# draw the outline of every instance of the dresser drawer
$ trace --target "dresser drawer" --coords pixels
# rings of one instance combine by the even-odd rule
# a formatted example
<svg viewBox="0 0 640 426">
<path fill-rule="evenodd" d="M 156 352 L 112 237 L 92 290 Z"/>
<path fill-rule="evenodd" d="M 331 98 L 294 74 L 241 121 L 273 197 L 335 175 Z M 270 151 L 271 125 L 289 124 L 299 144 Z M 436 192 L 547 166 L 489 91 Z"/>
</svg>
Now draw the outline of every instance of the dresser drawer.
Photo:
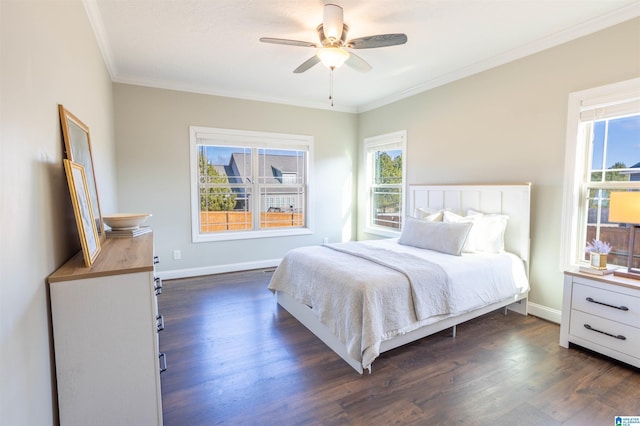
<svg viewBox="0 0 640 426">
<path fill-rule="evenodd" d="M 587 313 L 632 326 L 636 327 L 640 327 L 640 298 L 614 291 L 613 285 L 611 290 L 607 290 L 579 283 L 574 283 L 572 294 L 572 308 Z"/>
<path fill-rule="evenodd" d="M 574 309 L 571 313 L 570 327 L 569 334 L 634 357 L 640 359 L 640 328 L 633 327 L 626 324 L 623 324 L 597 316 L 588 314 Z"/>
</svg>

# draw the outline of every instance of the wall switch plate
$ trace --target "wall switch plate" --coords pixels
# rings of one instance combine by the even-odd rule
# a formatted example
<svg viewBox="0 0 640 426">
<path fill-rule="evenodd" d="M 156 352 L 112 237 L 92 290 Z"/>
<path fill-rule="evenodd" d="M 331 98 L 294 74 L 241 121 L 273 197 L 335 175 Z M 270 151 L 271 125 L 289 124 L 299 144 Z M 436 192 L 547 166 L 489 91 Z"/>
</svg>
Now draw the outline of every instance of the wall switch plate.
<svg viewBox="0 0 640 426">
<path fill-rule="evenodd" d="M 179 250 L 174 250 L 173 253 L 173 259 L 176 260 L 180 260 L 181 258 L 181 251 Z"/>
</svg>

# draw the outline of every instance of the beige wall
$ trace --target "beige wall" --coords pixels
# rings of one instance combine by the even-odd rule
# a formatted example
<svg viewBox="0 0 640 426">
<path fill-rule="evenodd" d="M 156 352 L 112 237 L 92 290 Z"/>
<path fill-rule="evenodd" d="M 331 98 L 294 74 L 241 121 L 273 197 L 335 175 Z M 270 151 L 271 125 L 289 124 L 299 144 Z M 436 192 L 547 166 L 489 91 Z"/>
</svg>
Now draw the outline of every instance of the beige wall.
<svg viewBox="0 0 640 426">
<path fill-rule="evenodd" d="M 0 5 L 1 81 L 0 104 L 0 225 L 0 424 L 37 426 L 56 424 L 57 420 L 46 277 L 80 248 L 62 161 L 63 148 L 57 106 L 60 102 L 89 126 L 92 138 L 100 196 L 104 207 L 115 208 L 115 151 L 113 141 L 113 109 L 111 83 L 82 3 L 78 1 L 41 1 L 1 0 Z"/>
<path fill-rule="evenodd" d="M 562 276 L 559 267 L 559 251 L 568 95 L 572 92 L 640 76 L 640 18 L 611 28 L 415 96 L 359 115 L 359 139 L 404 129 L 408 132 L 407 165 L 408 183 L 491 183 L 532 182 L 531 301 L 538 312 L 550 309 L 559 314 L 562 297 Z M 359 215 L 359 238 L 369 238 L 362 230 L 363 219 Z"/>
<path fill-rule="evenodd" d="M 166 277 L 193 275 L 264 266 L 265 262 L 274 266 L 289 249 L 304 245 L 321 244 L 325 235 L 332 242 L 355 238 L 355 178 L 353 174 L 357 165 L 357 116 L 353 114 L 297 107 L 120 84 L 114 84 L 115 124 L 117 151 L 118 201 L 122 211 L 149 212 L 154 215 L 147 221 L 154 229 L 156 252 L 161 259 L 157 269 Z M 315 170 L 313 188 L 315 221 L 313 235 L 265 238 L 247 240 L 191 243 L 190 165 L 189 160 L 189 129 L 190 125 L 221 128 L 308 135 L 314 137 L 313 166 Z M 181 250 L 182 260 L 173 260 L 173 250 Z"/>
</svg>

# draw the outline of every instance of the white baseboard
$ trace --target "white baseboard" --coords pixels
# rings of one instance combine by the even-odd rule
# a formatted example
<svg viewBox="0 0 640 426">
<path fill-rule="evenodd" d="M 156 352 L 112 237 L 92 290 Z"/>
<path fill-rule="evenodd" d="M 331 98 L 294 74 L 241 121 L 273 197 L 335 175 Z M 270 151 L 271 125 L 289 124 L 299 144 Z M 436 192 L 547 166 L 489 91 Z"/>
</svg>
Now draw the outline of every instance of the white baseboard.
<svg viewBox="0 0 640 426">
<path fill-rule="evenodd" d="M 528 304 L 528 313 L 532 315 L 546 320 L 552 322 L 559 324 L 561 323 L 561 311 L 554 309 L 541 305 L 533 303 L 529 301 Z"/>
<path fill-rule="evenodd" d="M 167 280 L 200 276 L 242 271 L 256 269 L 269 268 L 278 266 L 282 259 L 271 259 L 267 260 L 241 263 L 221 265 L 184 269 L 161 271 L 159 271 L 155 274 L 163 280 Z"/>
</svg>

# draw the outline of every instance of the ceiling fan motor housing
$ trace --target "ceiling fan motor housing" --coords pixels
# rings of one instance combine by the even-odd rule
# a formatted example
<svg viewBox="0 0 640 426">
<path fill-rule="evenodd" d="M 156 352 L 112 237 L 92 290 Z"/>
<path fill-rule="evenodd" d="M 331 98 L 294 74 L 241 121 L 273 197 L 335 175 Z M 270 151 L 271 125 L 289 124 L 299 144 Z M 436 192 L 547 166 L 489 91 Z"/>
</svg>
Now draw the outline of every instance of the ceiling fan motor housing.
<svg viewBox="0 0 640 426">
<path fill-rule="evenodd" d="M 344 47 L 346 42 L 347 35 L 349 30 L 348 24 L 343 24 L 342 31 L 340 39 L 335 39 L 332 37 L 327 37 L 324 31 L 324 25 L 320 24 L 317 28 L 318 35 L 321 43 L 323 47 Z"/>
</svg>

